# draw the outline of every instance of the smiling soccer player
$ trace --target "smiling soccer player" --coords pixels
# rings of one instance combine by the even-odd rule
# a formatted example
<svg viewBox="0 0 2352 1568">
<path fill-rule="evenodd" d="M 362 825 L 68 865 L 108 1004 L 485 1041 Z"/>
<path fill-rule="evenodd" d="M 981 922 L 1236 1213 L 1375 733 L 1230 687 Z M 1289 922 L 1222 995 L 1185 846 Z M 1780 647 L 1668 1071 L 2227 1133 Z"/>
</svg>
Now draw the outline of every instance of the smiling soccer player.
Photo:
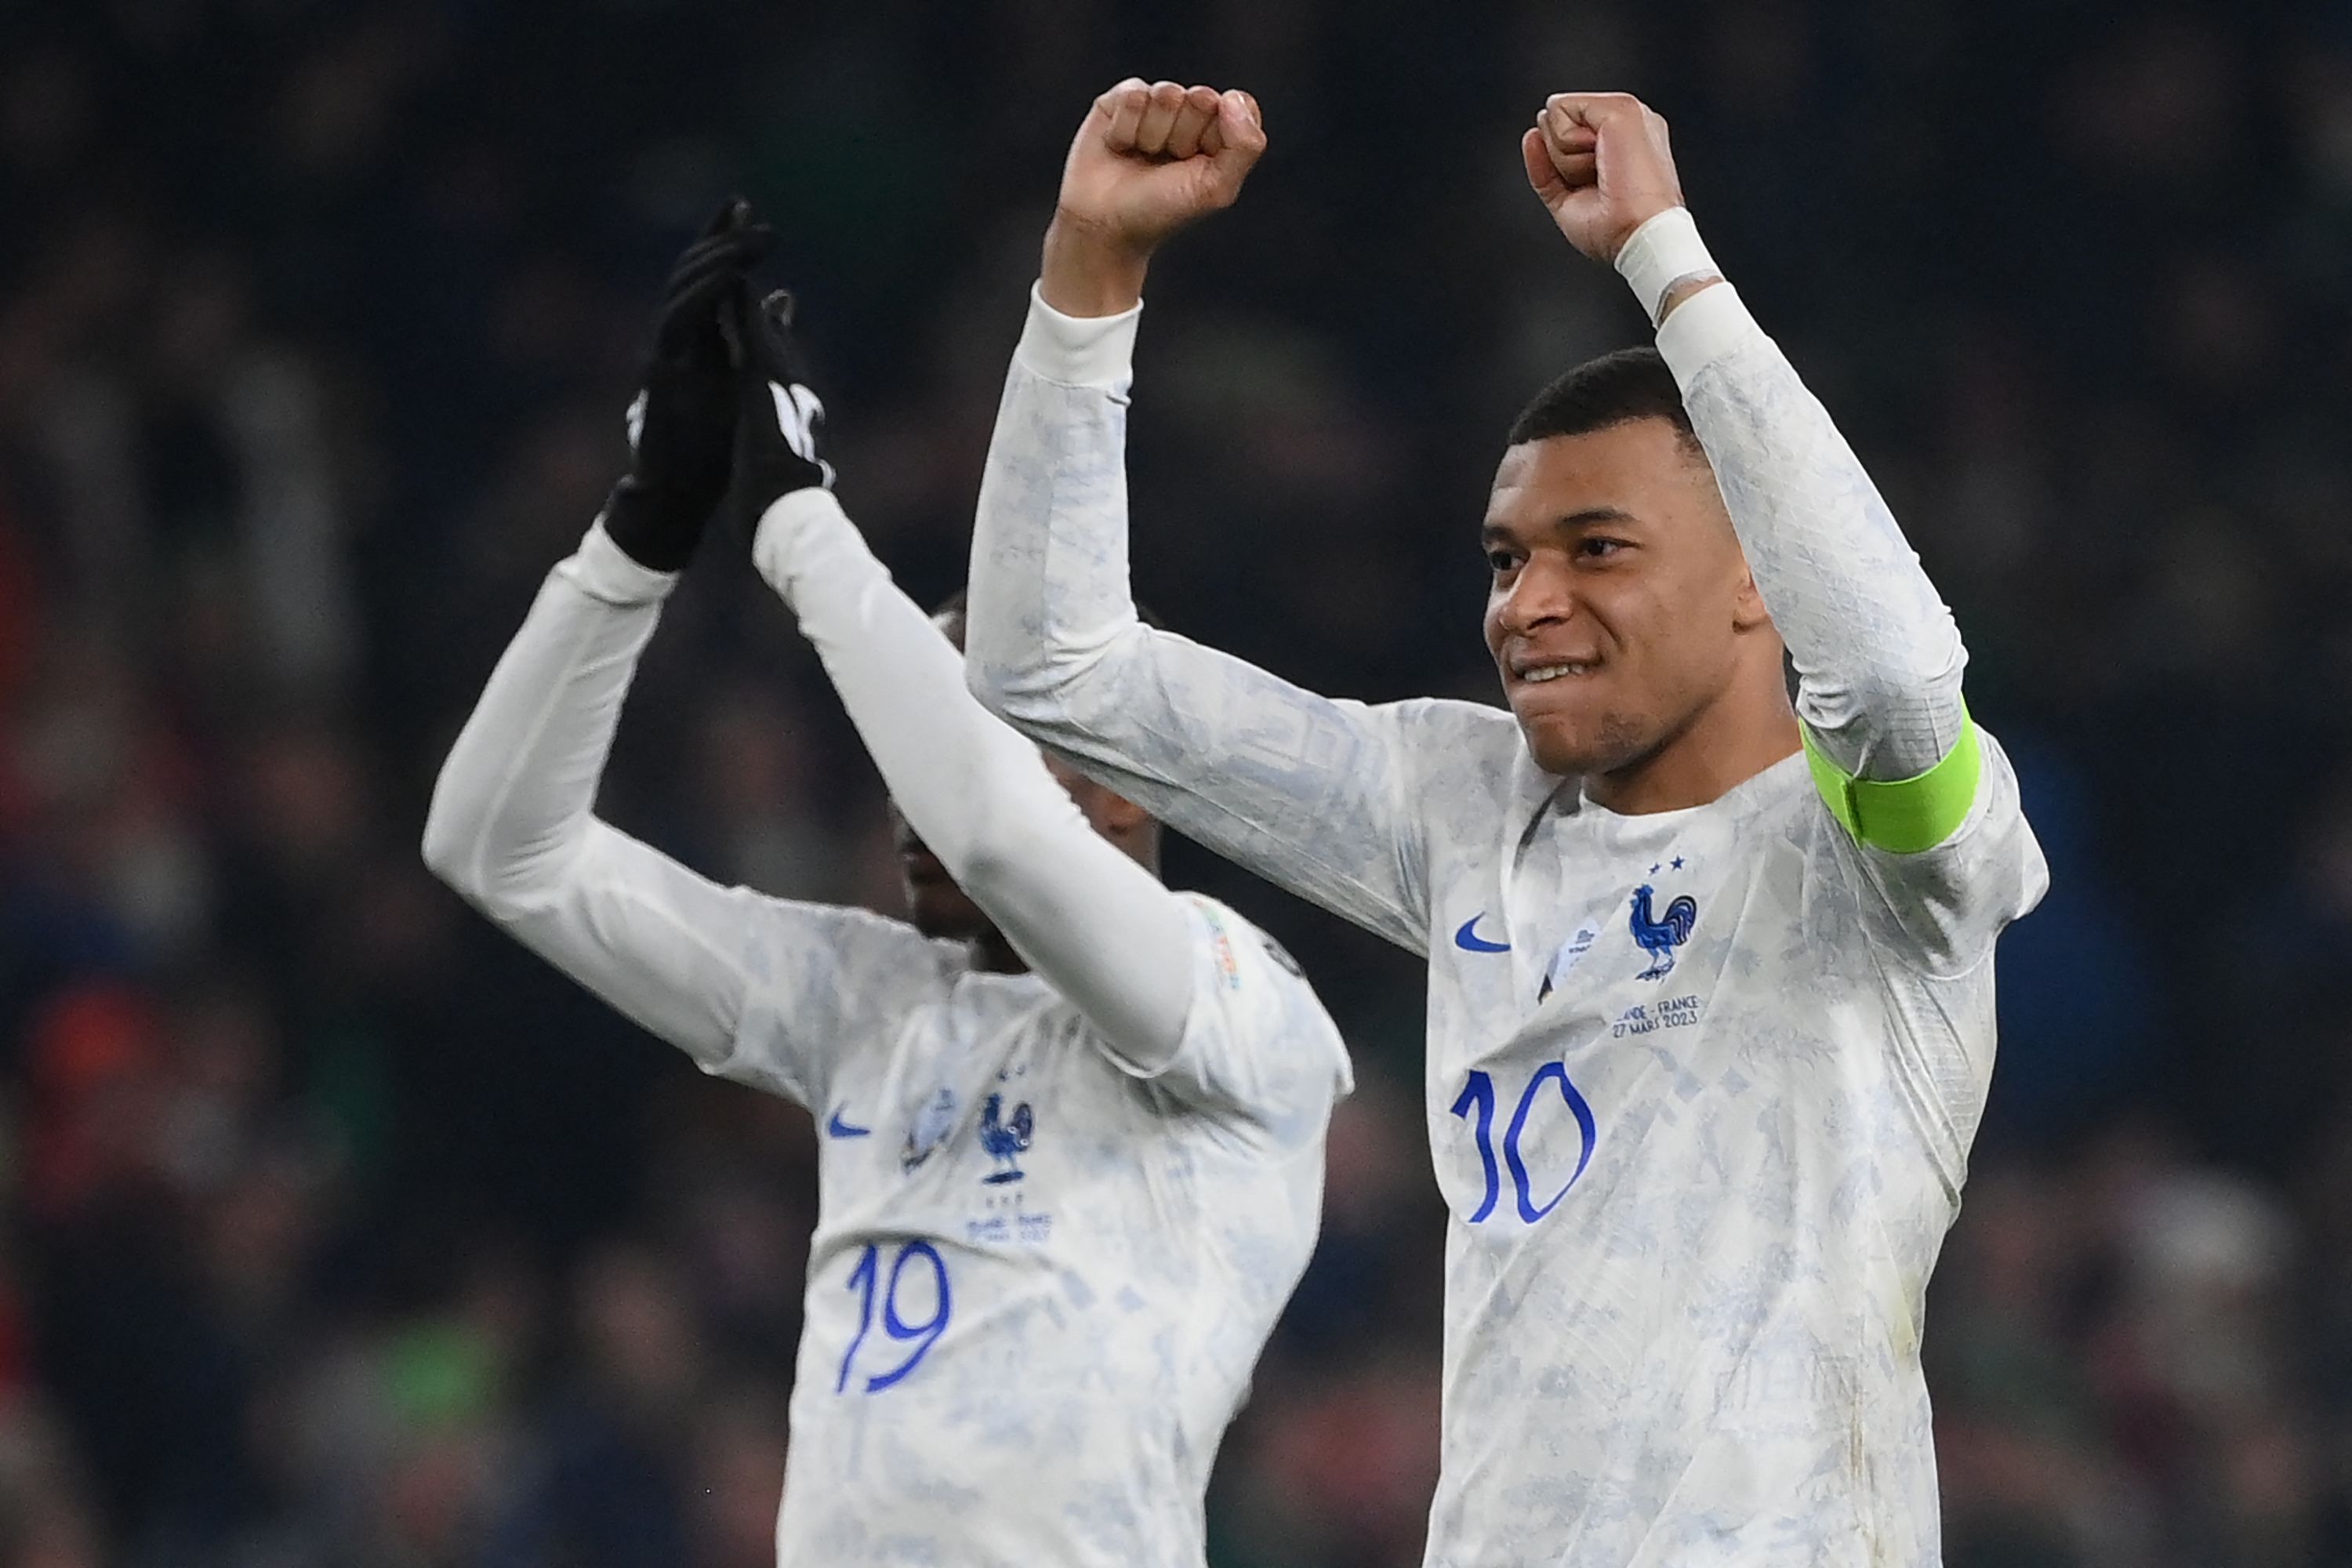
<svg viewBox="0 0 2352 1568">
<path fill-rule="evenodd" d="M 1208 1469 L 1317 1234 L 1327 1120 L 1350 1073 L 1337 1030 L 1288 959 L 1233 911 L 1156 879 L 1157 823 L 1126 799 L 1049 764 L 970 697 L 955 647 L 893 584 L 835 500 L 817 447 L 822 407 L 797 370 L 786 317 L 749 299 L 744 275 L 765 240 L 735 206 L 678 263 L 632 426 L 633 468 L 574 553 L 554 568 L 448 757 L 424 840 L 432 868 L 520 941 L 712 1072 L 797 1100 L 822 1118 L 818 1194 L 777 1542 L 782 1564 L 1202 1568 Z M 637 659 L 730 478 L 752 559 L 814 645 L 894 798 L 913 923 L 716 886 L 592 815 L 598 782 Z M 743 368 L 732 368 L 722 321 L 729 307 Z"/>
<path fill-rule="evenodd" d="M 1820 405 L 1713 266 L 1683 205 L 1662 119 L 1624 95 L 1559 95 L 1522 140 L 1528 181 L 1578 250 L 1622 272 L 1657 330 L 1657 345 L 1581 365 L 1537 397 L 1509 434 L 1481 531 L 1492 574 L 1485 630 L 1511 711 L 1433 700 L 1375 707 L 1326 699 L 1135 620 L 1129 597 L 1123 457 L 1129 358 L 1150 256 L 1177 228 L 1234 200 L 1266 137 L 1247 95 L 1129 81 L 1097 101 L 1070 152 L 1036 296 L 1006 384 L 973 542 L 969 669 L 981 695 L 1016 724 L 1192 837 L 1430 959 L 1426 1085 L 1433 1160 L 1450 1207 L 1444 1457 L 1427 1560 L 1445 1566 L 1934 1563 L 1938 1557 L 1935 1468 L 1918 1340 L 1925 1285 L 1956 1207 L 1993 1058 L 1993 944 L 2047 886 L 2008 762 L 1963 706 L 1958 633 L 1874 488 Z"/>
</svg>

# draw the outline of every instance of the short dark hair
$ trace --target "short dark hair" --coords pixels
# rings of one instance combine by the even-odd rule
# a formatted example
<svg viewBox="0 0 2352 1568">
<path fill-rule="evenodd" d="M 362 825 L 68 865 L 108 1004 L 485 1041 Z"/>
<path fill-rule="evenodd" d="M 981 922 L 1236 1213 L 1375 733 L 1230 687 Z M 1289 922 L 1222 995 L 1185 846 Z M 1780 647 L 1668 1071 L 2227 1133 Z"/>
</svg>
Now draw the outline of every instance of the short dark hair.
<svg viewBox="0 0 2352 1568">
<path fill-rule="evenodd" d="M 1678 385 L 1661 354 L 1653 347 L 1637 347 L 1612 352 L 1584 363 L 1550 383 L 1522 410 L 1510 427 L 1507 445 L 1515 446 L 1554 437 L 1583 435 L 1646 418 L 1662 418 L 1675 426 L 1694 453 L 1702 453 Z"/>
</svg>

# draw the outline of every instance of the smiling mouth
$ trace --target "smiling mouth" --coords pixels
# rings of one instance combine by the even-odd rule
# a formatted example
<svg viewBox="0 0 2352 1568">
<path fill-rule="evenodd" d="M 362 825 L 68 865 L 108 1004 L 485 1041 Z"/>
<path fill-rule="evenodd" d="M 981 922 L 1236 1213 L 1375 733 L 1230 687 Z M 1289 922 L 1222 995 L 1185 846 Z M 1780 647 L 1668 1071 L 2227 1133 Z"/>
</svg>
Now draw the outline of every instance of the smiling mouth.
<svg viewBox="0 0 2352 1568">
<path fill-rule="evenodd" d="M 1513 667 L 1512 674 L 1516 680 L 1529 684 L 1542 684 L 1568 678 L 1590 675 L 1599 668 L 1598 661 L 1562 660 Z"/>
</svg>

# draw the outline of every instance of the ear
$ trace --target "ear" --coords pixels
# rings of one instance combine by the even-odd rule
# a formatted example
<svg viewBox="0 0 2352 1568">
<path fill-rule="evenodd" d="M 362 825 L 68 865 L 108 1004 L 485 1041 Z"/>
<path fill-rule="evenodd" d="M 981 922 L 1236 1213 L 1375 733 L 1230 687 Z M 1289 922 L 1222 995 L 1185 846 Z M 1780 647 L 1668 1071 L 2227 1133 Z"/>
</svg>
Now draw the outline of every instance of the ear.
<svg viewBox="0 0 2352 1568">
<path fill-rule="evenodd" d="M 1152 820 L 1147 810 L 1134 802 L 1108 789 L 1098 787 L 1099 794 L 1093 813 L 1101 831 L 1123 837 L 1139 832 Z"/>
<path fill-rule="evenodd" d="M 1739 582 L 1734 604 L 1734 629 L 1744 634 L 1770 625 L 1771 617 L 1757 587 L 1752 570 L 1742 558 L 1739 567 Z"/>
<path fill-rule="evenodd" d="M 1130 834 L 1150 820 L 1148 813 L 1139 805 L 1082 773 L 1049 752 L 1044 752 L 1046 767 L 1065 789 L 1096 831 L 1114 837 Z"/>
</svg>

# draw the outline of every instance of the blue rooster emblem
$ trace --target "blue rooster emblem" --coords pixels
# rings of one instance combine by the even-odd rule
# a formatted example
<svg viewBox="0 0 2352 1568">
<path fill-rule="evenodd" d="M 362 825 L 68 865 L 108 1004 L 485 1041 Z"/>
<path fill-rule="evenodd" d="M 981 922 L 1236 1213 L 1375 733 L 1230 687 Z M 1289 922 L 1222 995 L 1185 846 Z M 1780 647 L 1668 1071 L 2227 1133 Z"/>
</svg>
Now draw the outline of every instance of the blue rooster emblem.
<svg viewBox="0 0 2352 1568">
<path fill-rule="evenodd" d="M 991 1093 L 984 1101 L 980 1124 L 980 1140 L 984 1150 L 1004 1167 L 983 1178 L 988 1184 L 1001 1184 L 1022 1180 L 1025 1174 L 1017 1165 L 1017 1157 L 1031 1146 L 1034 1121 L 1031 1105 L 1024 1101 L 1015 1109 L 1009 1121 L 1001 1120 L 1003 1095 Z"/>
<path fill-rule="evenodd" d="M 1662 979 L 1675 967 L 1674 949 L 1688 942 L 1698 913 L 1695 900 L 1686 893 L 1671 900 L 1661 919 L 1654 915 L 1652 902 L 1654 889 L 1646 884 L 1637 887 L 1633 895 L 1630 929 L 1638 944 L 1652 956 L 1652 964 L 1636 978 Z"/>
</svg>

